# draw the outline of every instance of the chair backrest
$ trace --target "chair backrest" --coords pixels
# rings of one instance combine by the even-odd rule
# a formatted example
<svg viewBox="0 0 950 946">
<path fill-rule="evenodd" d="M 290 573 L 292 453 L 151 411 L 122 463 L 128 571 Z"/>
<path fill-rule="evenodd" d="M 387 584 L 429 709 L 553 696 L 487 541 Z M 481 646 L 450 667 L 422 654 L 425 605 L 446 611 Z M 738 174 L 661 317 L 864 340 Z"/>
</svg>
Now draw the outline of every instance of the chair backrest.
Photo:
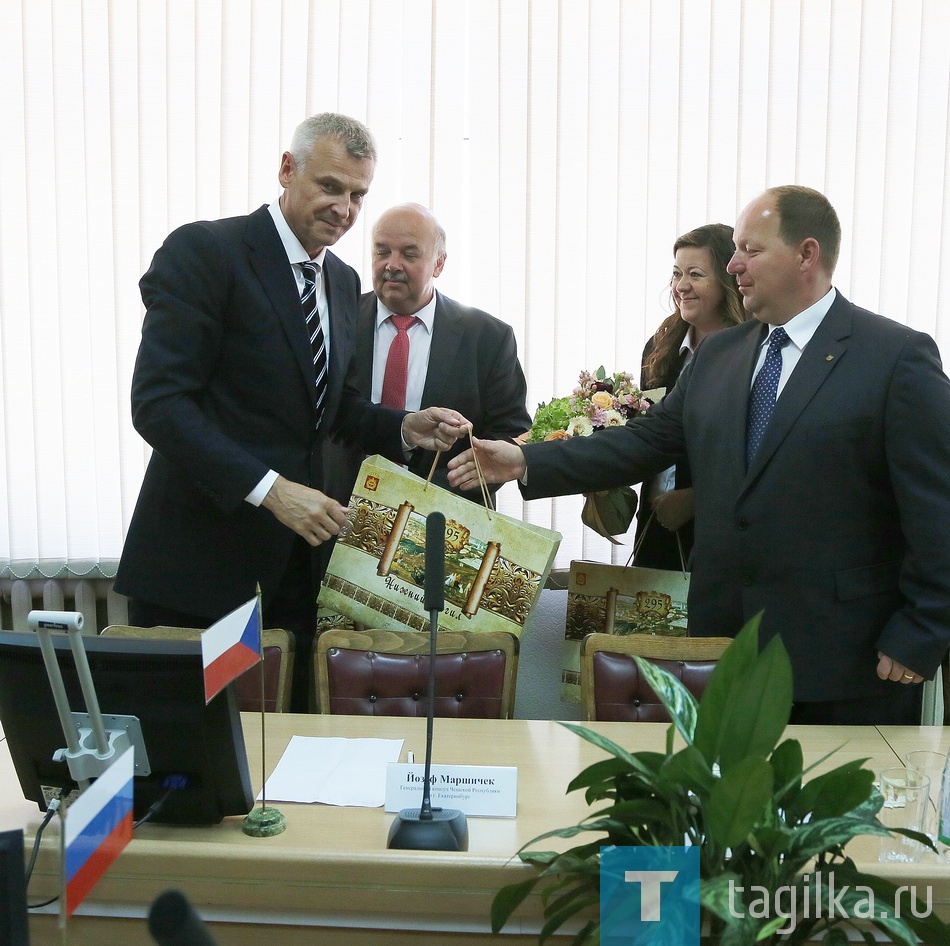
<svg viewBox="0 0 950 946">
<path fill-rule="evenodd" d="M 595 633 L 586 636 L 582 644 L 580 665 L 582 701 L 587 720 L 618 721 L 670 721 L 669 714 L 641 673 L 634 659 L 634 655 L 649 659 L 677 677 L 696 698 L 700 698 L 718 659 L 733 639 L 720 637 L 712 638 L 667 637 L 645 634 L 618 635 Z"/>
<path fill-rule="evenodd" d="M 430 635 L 424 632 L 371 629 L 364 631 L 329 629 L 318 635 L 314 649 L 314 671 L 319 707 L 321 713 L 360 715 L 426 716 L 429 708 L 426 697 L 429 667 Z M 510 718 L 513 712 L 519 640 L 508 632 L 439 631 L 437 637 L 435 716 L 476 718 Z"/>
<path fill-rule="evenodd" d="M 288 712 L 290 707 L 291 687 L 294 656 L 294 637 L 284 629 L 272 628 L 262 630 L 263 671 L 264 677 L 264 708 L 266 712 Z M 126 625 L 110 625 L 102 630 L 102 635 L 143 639 L 200 640 L 201 629 L 165 626 L 141 627 Z M 261 707 L 261 667 L 256 665 L 235 680 L 234 685 L 240 709 L 247 712 L 259 712 Z"/>
</svg>

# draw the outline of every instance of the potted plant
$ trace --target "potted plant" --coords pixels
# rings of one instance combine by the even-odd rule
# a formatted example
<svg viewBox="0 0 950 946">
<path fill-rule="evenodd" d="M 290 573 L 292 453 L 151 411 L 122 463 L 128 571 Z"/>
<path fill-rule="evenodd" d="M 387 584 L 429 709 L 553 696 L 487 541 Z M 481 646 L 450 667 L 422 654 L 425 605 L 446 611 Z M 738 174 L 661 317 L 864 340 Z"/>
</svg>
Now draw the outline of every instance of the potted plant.
<svg viewBox="0 0 950 946">
<path fill-rule="evenodd" d="M 636 662 L 672 716 L 665 752 L 629 751 L 581 725 L 561 724 L 610 754 L 577 774 L 567 791 L 584 790 L 588 804 L 605 803 L 578 824 L 542 834 L 518 853 L 522 860 L 540 868 L 536 876 L 498 891 L 492 907 L 492 928 L 497 933 L 536 886 L 541 889 L 545 920 L 538 942 L 544 942 L 567 921 L 584 922 L 572 941 L 577 946 L 600 942 L 599 900 L 601 847 L 615 845 L 700 846 L 700 908 L 704 943 L 734 946 L 757 943 L 796 944 L 818 939 L 829 945 L 848 942 L 845 928 L 863 923 L 863 940 L 873 943 L 868 922 L 898 943 L 950 944 L 950 928 L 918 902 L 895 914 L 897 887 L 882 878 L 859 871 L 844 848 L 857 835 L 889 835 L 876 816 L 884 802 L 863 759 L 847 762 L 807 781 L 800 742 L 783 738 L 792 704 L 792 672 L 787 654 L 778 636 L 759 651 L 757 617 L 744 628 L 719 661 L 699 704 L 675 677 L 645 659 Z M 790 918 L 762 909 L 762 893 L 780 890 L 798 894 L 787 902 L 813 906 Z M 533 849 L 538 842 L 549 837 L 574 838 L 590 831 L 597 837 L 560 853 Z M 900 831 L 920 843 L 934 847 L 924 834 Z M 818 908 L 833 898 L 835 910 Z M 675 746 L 675 728 L 686 745 Z"/>
</svg>

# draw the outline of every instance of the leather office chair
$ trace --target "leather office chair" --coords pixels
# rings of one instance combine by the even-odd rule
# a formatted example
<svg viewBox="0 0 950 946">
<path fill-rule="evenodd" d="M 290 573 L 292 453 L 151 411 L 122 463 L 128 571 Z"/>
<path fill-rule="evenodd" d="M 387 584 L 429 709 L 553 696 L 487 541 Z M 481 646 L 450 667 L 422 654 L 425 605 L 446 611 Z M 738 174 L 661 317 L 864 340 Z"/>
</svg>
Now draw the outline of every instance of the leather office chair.
<svg viewBox="0 0 950 946">
<path fill-rule="evenodd" d="M 669 714 L 639 670 L 633 656 L 645 657 L 675 675 L 696 698 L 700 698 L 718 659 L 733 639 L 720 637 L 710 638 L 667 637 L 644 634 L 618 635 L 595 633 L 586 636 L 581 647 L 580 669 L 582 701 L 587 721 L 670 721 Z"/>
<path fill-rule="evenodd" d="M 423 632 L 371 629 L 364 631 L 329 629 L 318 635 L 314 652 L 314 672 L 320 713 L 359 715 L 426 716 L 428 711 L 427 690 L 430 635 Z M 474 718 L 510 718 L 513 712 L 519 640 L 509 632 L 485 632 L 439 631 L 437 639 L 435 716 Z"/>
<path fill-rule="evenodd" d="M 288 712 L 290 707 L 292 674 L 294 657 L 294 637 L 283 629 L 275 628 L 262 630 L 262 641 L 264 680 L 264 708 L 266 712 Z M 160 626 L 147 628 L 127 625 L 109 625 L 101 631 L 102 635 L 130 638 L 149 639 L 200 640 L 201 629 Z M 246 712 L 259 712 L 261 707 L 260 666 L 255 665 L 235 680 L 234 685 L 240 709 Z"/>
</svg>

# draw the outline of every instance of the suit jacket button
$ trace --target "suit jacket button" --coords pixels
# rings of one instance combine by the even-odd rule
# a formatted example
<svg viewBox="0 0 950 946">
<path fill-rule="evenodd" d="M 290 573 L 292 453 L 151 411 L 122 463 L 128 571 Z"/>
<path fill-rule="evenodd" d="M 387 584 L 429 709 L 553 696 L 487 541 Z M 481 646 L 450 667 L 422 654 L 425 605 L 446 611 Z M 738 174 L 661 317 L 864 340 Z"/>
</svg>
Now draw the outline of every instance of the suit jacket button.
<svg viewBox="0 0 950 946">
<path fill-rule="evenodd" d="M 747 574 L 743 576 L 742 580 L 742 584 L 747 587 L 752 585 L 755 582 L 752 576 Z"/>
<path fill-rule="evenodd" d="M 739 530 L 743 531 L 747 530 L 749 525 L 748 520 L 744 518 L 740 518 L 737 522 L 737 527 L 738 525 Z"/>
</svg>

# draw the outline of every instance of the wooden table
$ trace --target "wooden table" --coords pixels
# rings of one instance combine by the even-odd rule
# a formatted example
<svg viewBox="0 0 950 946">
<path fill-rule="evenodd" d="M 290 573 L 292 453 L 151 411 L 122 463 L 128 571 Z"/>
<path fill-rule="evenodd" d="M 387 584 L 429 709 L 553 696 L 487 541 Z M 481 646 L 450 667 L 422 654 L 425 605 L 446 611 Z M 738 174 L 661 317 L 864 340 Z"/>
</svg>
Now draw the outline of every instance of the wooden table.
<svg viewBox="0 0 950 946">
<path fill-rule="evenodd" d="M 521 720 L 495 721 L 438 719 L 435 727 L 435 762 L 516 765 L 519 773 L 518 819 L 469 819 L 470 849 L 466 853 L 390 852 L 385 845 L 393 815 L 380 810 L 280 804 L 289 824 L 285 834 L 264 841 L 244 836 L 239 817 L 207 829 L 145 825 L 70 922 L 69 946 L 152 944 L 142 919 L 155 895 L 171 887 L 182 889 L 212 928 L 220 946 L 331 944 L 431 946 L 488 946 L 499 941 L 489 935 L 489 904 L 499 888 L 532 872 L 512 856 L 526 842 L 546 830 L 575 823 L 588 811 L 580 795 L 565 796 L 566 784 L 580 769 L 603 756 L 600 751 L 554 722 Z M 292 735 L 405 738 L 404 748 L 422 759 L 426 722 L 421 719 L 268 715 L 267 771 L 272 771 Z M 875 770 L 897 763 L 905 732 L 882 733 L 872 727 L 792 727 L 805 749 L 806 765 L 839 746 L 841 750 L 820 768 L 829 768 L 845 760 L 866 757 Z M 592 726 L 628 748 L 662 748 L 667 726 L 660 724 L 599 723 Z M 44 840 L 29 896 L 34 901 L 54 892 L 58 883 L 58 829 L 53 823 Z M 29 841 L 41 816 L 33 804 L 9 799 L 19 791 L 8 769 L 0 769 L 3 788 L 0 823 L 24 825 Z M 856 855 L 864 867 L 891 879 L 921 877 L 914 865 L 877 865 L 875 842 L 869 842 Z M 509 942 L 536 942 L 541 904 L 535 899 L 521 920 L 507 928 Z M 260 787 L 260 717 L 244 716 L 254 790 Z M 31 918 L 32 946 L 60 943 L 54 915 Z M 927 868 L 939 875 L 937 911 L 950 916 L 950 864 Z M 924 741 L 934 738 L 926 732 L 914 736 Z"/>
</svg>

